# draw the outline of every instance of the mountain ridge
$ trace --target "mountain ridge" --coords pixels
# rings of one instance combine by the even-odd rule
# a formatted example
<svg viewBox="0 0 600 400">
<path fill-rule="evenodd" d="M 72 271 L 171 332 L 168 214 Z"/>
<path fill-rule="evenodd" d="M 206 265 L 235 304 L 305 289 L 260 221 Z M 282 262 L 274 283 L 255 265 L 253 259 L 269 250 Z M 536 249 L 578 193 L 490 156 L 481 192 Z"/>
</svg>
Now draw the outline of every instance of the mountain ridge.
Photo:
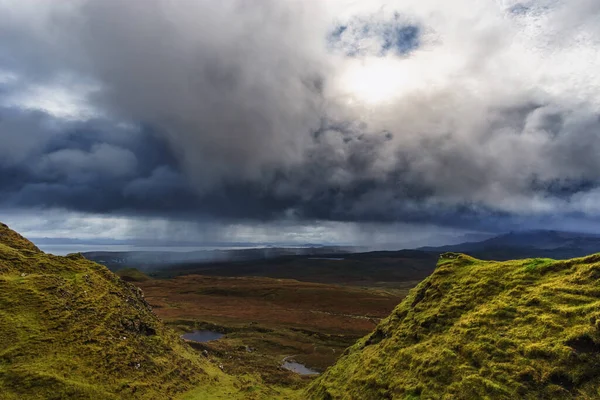
<svg viewBox="0 0 600 400">
<path fill-rule="evenodd" d="M 433 399 L 443 398 L 464 399 L 483 398 L 506 399 L 583 399 L 600 398 L 600 294 L 600 254 L 569 260 L 531 259 L 502 262 L 478 260 L 465 254 L 447 253 L 441 257 L 433 274 L 421 282 L 375 330 L 346 351 L 338 361 L 311 385 L 308 392 L 311 399 Z"/>
<path fill-rule="evenodd" d="M 528 231 L 514 231 L 499 235 L 482 241 L 468 242 L 452 245 L 433 247 L 420 247 L 420 251 L 441 253 L 448 252 L 455 252 L 466 253 L 481 259 L 507 260 L 519 258 L 544 257 L 548 258 L 563 259 L 579 257 L 600 252 L 600 234 L 551 230 L 530 230 Z"/>
</svg>

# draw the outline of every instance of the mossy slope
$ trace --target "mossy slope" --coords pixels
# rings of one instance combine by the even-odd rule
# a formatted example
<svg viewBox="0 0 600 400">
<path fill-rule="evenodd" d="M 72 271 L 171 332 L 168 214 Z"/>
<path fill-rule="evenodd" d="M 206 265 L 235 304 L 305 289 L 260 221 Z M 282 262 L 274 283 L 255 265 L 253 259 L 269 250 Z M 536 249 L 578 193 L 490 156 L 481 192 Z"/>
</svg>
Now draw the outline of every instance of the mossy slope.
<svg viewBox="0 0 600 400">
<path fill-rule="evenodd" d="M 124 268 L 115 272 L 115 274 L 125 281 L 130 282 L 142 282 L 146 281 L 150 279 L 147 275 L 135 268 Z"/>
<path fill-rule="evenodd" d="M 65 398 L 88 399 L 167 399 L 187 390 L 211 383 L 218 379 L 220 371 L 201 358 L 182 341 L 175 332 L 165 327 L 152 312 L 139 289 L 123 281 L 102 266 L 86 260 L 79 255 L 59 257 L 43 253 L 30 242 L 0 223 L 0 399 L 61 399 Z"/>
<path fill-rule="evenodd" d="M 339 361 L 309 387 L 306 396 L 312 399 L 525 399 L 600 399 L 600 255 L 562 261 L 537 259 L 503 262 L 487 262 L 451 252 L 442 256 L 435 272 L 416 287 L 388 318 L 381 323 L 374 332 L 351 347 Z"/>
</svg>

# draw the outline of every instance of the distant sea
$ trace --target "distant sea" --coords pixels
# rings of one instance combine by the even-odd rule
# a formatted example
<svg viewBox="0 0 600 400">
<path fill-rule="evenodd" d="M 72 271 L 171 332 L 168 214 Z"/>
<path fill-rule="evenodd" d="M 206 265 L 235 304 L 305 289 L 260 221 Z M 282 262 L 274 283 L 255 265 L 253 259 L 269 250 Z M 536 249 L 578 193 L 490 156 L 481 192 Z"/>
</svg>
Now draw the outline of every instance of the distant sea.
<svg viewBox="0 0 600 400">
<path fill-rule="evenodd" d="M 203 251 L 226 250 L 239 250 L 269 248 L 273 246 L 259 245 L 246 247 L 236 246 L 139 246 L 123 244 L 121 245 L 105 245 L 83 244 L 39 244 L 38 247 L 44 252 L 63 256 L 71 253 L 96 252 L 123 252 L 142 251 L 165 252 L 184 252 Z"/>
</svg>

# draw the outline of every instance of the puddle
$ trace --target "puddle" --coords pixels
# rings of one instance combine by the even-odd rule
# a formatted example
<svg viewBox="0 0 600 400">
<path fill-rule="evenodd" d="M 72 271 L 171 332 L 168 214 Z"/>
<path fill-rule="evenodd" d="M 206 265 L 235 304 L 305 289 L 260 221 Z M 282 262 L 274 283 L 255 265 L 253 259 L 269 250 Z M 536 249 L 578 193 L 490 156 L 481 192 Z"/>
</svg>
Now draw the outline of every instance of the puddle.
<svg viewBox="0 0 600 400">
<path fill-rule="evenodd" d="M 190 333 L 183 334 L 181 337 L 184 339 L 196 342 L 207 342 L 219 339 L 225 335 L 222 333 L 206 330 L 200 330 L 198 331 L 194 331 Z"/>
<path fill-rule="evenodd" d="M 288 370 L 296 373 L 300 375 L 317 375 L 320 373 L 307 367 L 302 364 L 296 362 L 284 361 L 282 365 L 282 367 Z"/>
</svg>

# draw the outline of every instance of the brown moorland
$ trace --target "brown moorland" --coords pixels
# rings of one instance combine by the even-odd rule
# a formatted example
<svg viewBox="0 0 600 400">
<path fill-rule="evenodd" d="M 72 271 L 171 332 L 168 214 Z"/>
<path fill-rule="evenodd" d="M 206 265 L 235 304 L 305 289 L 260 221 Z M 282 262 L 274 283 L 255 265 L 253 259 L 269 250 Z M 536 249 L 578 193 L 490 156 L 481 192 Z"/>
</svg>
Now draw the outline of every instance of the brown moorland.
<svg viewBox="0 0 600 400">
<path fill-rule="evenodd" d="M 156 280 L 147 280 L 137 283 L 144 291 L 145 295 L 157 314 L 166 321 L 189 320 L 219 321 L 228 324 L 256 322 L 268 326 L 297 328 L 327 333 L 362 335 L 369 331 L 399 303 L 406 291 L 401 289 L 383 289 L 352 287 L 302 282 L 296 280 L 248 277 L 224 277 L 189 275 L 172 279 Z"/>
<path fill-rule="evenodd" d="M 266 383 L 284 384 L 293 387 L 303 386 L 309 378 L 299 376 L 281 368 L 283 359 L 294 360 L 318 371 L 322 371 L 334 363 L 347 347 L 374 328 L 403 298 L 413 283 L 408 281 L 404 287 L 390 288 L 372 288 L 303 282 L 295 280 L 258 277 L 227 277 L 192 275 L 182 276 L 170 279 L 147 279 L 137 271 L 127 270 L 121 275 L 142 288 L 149 303 L 160 318 L 181 332 L 204 329 L 226 333 L 222 339 L 205 343 L 190 343 L 200 352 L 214 360 L 228 373 L 241 374 L 258 372 Z"/>
</svg>

